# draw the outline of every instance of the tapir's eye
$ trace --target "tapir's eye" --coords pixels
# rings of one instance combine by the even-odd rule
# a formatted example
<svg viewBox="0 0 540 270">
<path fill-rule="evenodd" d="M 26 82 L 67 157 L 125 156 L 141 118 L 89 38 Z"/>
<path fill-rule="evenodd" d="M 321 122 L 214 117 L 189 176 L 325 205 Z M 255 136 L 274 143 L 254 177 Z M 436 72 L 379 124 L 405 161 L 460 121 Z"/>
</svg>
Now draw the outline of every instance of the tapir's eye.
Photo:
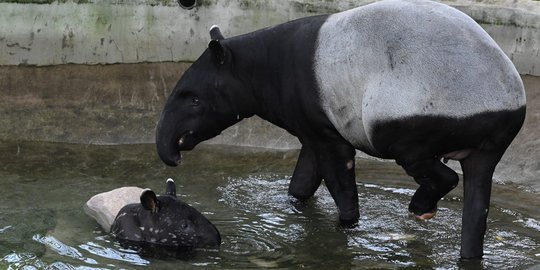
<svg viewBox="0 0 540 270">
<path fill-rule="evenodd" d="M 198 106 L 200 105 L 200 101 L 197 97 L 193 97 L 191 101 L 191 105 L 194 106 Z"/>
<path fill-rule="evenodd" d="M 180 226 L 181 226 L 182 229 L 186 229 L 188 227 L 187 223 L 183 222 L 182 222 Z"/>
</svg>

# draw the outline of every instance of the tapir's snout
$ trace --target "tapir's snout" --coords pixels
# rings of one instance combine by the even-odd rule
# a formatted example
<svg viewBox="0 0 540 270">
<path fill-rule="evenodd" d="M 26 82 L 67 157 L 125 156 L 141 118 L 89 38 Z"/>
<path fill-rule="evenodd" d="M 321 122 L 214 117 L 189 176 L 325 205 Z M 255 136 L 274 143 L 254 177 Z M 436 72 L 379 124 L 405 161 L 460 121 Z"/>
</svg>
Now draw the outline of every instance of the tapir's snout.
<svg viewBox="0 0 540 270">
<path fill-rule="evenodd" d="M 171 125 L 164 121 L 164 115 L 162 114 L 161 118 L 156 128 L 156 144 L 157 152 L 161 160 L 166 164 L 170 166 L 178 166 L 181 161 L 181 155 L 177 139 L 176 132 L 174 129 L 174 125 Z"/>
<path fill-rule="evenodd" d="M 158 131 L 156 137 L 156 143 L 158 154 L 163 162 L 170 166 L 176 166 L 180 164 L 182 156 L 181 151 L 188 151 L 193 149 L 197 143 L 193 136 L 194 132 L 190 130 L 181 133 L 177 137 L 173 131 L 172 135 L 162 132 Z"/>
<path fill-rule="evenodd" d="M 205 223 L 205 228 L 201 230 L 198 234 L 199 246 L 204 247 L 216 247 L 220 245 L 221 243 L 221 236 L 219 232 L 215 226 L 209 221 L 208 220 L 206 225 Z"/>
<path fill-rule="evenodd" d="M 181 153 L 177 150 L 175 146 L 166 143 L 162 143 L 158 140 L 156 143 L 157 151 L 160 158 L 166 165 L 171 166 L 178 166 L 181 162 Z"/>
</svg>

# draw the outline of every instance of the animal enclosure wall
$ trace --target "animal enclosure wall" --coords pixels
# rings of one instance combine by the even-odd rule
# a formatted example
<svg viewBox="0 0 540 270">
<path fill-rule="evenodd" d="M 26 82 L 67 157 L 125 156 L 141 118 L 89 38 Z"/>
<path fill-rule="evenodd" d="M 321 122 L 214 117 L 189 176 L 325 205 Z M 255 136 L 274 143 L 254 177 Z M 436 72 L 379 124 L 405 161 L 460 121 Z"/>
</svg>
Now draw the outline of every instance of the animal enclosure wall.
<svg viewBox="0 0 540 270">
<path fill-rule="evenodd" d="M 68 1 L 26 0 L 0 0 L 0 129 L 0 140 L 30 140 L 101 144 L 153 143 L 154 129 L 162 107 L 170 91 L 185 70 L 207 46 L 210 25 L 219 24 L 225 36 L 233 36 L 301 17 L 318 14 L 336 12 L 372 2 L 368 0 L 327 1 L 323 0 L 268 1 L 256 0 L 197 0 L 194 9 L 182 9 L 176 1 L 141 0 L 133 1 L 112 0 Z M 540 79 L 531 75 L 540 76 L 540 1 L 477 1 L 455 0 L 442 2 L 452 5 L 473 17 L 498 43 L 512 60 L 524 78 L 528 97 L 528 112 L 525 126 L 500 165 L 496 178 L 507 183 L 514 183 L 540 193 L 539 166 L 537 161 L 540 156 L 539 122 L 540 118 Z M 284 131 L 254 117 L 232 127 L 210 142 L 228 144 L 276 148 L 299 148 L 298 141 Z"/>
</svg>

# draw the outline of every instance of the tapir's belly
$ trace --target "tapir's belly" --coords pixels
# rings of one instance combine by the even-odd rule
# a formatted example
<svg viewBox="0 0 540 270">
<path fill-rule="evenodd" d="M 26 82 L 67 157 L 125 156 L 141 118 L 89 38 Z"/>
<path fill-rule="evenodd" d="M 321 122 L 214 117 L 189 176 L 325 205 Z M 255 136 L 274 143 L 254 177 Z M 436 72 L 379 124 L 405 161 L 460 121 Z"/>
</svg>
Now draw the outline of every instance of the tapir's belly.
<svg viewBox="0 0 540 270">
<path fill-rule="evenodd" d="M 373 146 L 374 127 L 377 123 L 428 116 L 463 119 L 482 113 L 517 110 L 525 104 L 524 90 L 519 75 L 509 60 L 484 30 L 463 13 L 444 5 L 428 2 L 420 6 L 413 6 L 407 1 L 391 1 L 335 14 L 329 17 L 320 29 L 314 59 L 314 68 L 319 91 L 321 105 L 327 116 L 341 135 L 358 149 L 379 157 L 380 151 Z M 397 140 L 405 134 L 395 134 Z M 442 129 L 446 127 L 435 126 L 429 128 Z"/>
</svg>

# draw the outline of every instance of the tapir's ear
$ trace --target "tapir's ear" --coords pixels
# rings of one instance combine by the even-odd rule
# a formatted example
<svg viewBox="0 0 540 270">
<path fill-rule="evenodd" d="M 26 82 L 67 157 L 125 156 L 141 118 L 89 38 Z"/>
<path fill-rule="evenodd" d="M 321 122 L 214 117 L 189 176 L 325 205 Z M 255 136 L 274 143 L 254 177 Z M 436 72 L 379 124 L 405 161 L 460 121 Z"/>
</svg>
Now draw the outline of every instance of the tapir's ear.
<svg viewBox="0 0 540 270">
<path fill-rule="evenodd" d="M 166 194 L 172 196 L 176 197 L 176 189 L 174 181 L 172 178 L 169 178 L 166 183 Z"/>
<path fill-rule="evenodd" d="M 210 38 L 213 40 L 223 40 L 224 38 L 224 37 L 221 32 L 218 26 L 217 25 L 213 25 L 210 29 L 209 31 L 210 35 Z"/>
<path fill-rule="evenodd" d="M 145 209 L 151 211 L 155 214 L 159 209 L 159 203 L 156 195 L 152 190 L 148 189 L 147 189 L 142 192 L 140 199 L 141 203 L 144 208 Z"/>
<path fill-rule="evenodd" d="M 225 60 L 225 50 L 219 40 L 214 39 L 210 41 L 209 45 L 208 45 L 210 50 L 220 64 L 224 64 Z"/>
</svg>

